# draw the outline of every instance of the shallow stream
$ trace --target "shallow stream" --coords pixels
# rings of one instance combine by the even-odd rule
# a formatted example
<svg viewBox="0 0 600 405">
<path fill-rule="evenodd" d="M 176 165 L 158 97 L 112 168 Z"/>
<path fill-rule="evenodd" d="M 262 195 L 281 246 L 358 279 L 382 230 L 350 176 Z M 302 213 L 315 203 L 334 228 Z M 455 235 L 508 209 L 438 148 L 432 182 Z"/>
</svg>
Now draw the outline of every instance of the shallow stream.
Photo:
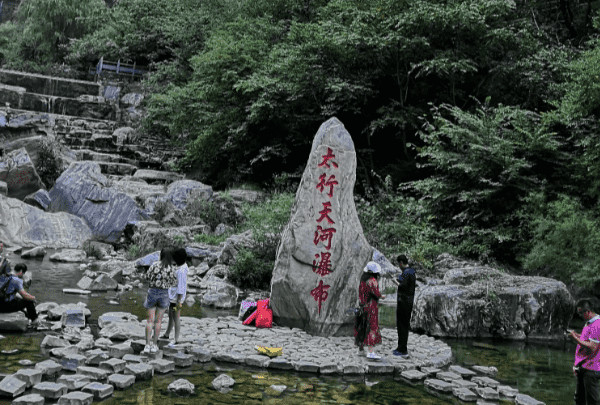
<svg viewBox="0 0 600 405">
<path fill-rule="evenodd" d="M 300 373 L 280 372 L 211 362 L 207 364 L 195 364 L 190 368 L 163 376 L 158 374 L 151 381 L 139 382 L 125 391 L 115 391 L 114 395 L 101 403 L 110 404 L 176 405 L 197 403 L 208 404 L 311 404 L 334 403 L 369 404 L 416 404 L 434 405 L 463 403 L 454 397 L 437 397 L 426 391 L 423 385 L 412 386 L 396 381 L 390 376 L 325 376 Z M 442 339 L 452 347 L 454 364 L 468 366 L 477 364 L 498 367 L 497 380 L 550 405 L 572 404 L 576 380 L 571 371 L 575 346 L 572 342 L 544 343 L 500 342 L 485 341 L 494 346 L 496 351 L 472 346 L 473 340 Z M 12 265 L 21 262 L 25 263 L 32 274 L 33 282 L 28 292 L 36 296 L 38 303 L 44 302 L 71 303 L 84 302 L 91 311 L 91 324 L 100 314 L 111 311 L 125 311 L 137 315 L 141 321 L 145 316 L 145 310 L 141 305 L 145 296 L 143 289 L 125 292 L 119 296 L 114 292 L 80 295 L 62 294 L 62 288 L 75 288 L 83 273 L 77 264 L 49 262 L 48 257 L 55 252 L 50 250 L 44 259 L 28 260 L 9 254 Z M 0 340 L 0 350 L 20 349 L 16 355 L 0 355 L 0 374 L 14 373 L 21 367 L 17 362 L 25 358 L 38 363 L 49 356 L 40 347 L 45 332 L 9 334 L 3 331 L 5 338 Z M 182 308 L 182 316 L 211 317 L 237 315 L 238 310 L 216 310 L 196 305 Z M 168 392 L 166 387 L 177 378 L 185 378 L 196 385 L 196 393 L 189 397 L 182 398 Z M 230 374 L 236 382 L 233 391 L 222 395 L 210 388 L 210 381 L 223 372 Z M 380 307 L 381 327 L 395 327 L 395 308 Z M 279 396 L 269 389 L 270 385 L 285 385 L 289 388 Z M 0 399 L 0 405 L 10 404 L 6 399 Z M 108 303 L 118 297 L 118 305 Z"/>
</svg>

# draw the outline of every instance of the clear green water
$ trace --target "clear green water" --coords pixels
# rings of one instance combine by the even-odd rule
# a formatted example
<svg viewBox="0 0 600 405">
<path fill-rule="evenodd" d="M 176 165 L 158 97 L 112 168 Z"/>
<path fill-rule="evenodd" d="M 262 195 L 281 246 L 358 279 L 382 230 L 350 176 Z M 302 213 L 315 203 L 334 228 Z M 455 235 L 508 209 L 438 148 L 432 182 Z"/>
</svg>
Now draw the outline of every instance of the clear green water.
<svg viewBox="0 0 600 405">
<path fill-rule="evenodd" d="M 157 375 L 152 380 L 138 382 L 127 390 L 117 391 L 102 404 L 178 405 L 183 404 L 321 404 L 325 403 L 370 404 L 416 404 L 435 405 L 463 403 L 452 397 L 437 397 L 427 392 L 422 385 L 413 386 L 395 381 L 389 376 L 321 376 L 238 367 L 233 365 L 210 363 L 206 365 L 196 364 L 192 367 L 166 375 Z M 571 404 L 576 383 L 571 371 L 575 346 L 570 342 L 564 344 L 491 342 L 498 350 L 494 351 L 473 347 L 471 340 L 443 339 L 452 347 L 454 358 L 453 364 L 468 366 L 477 364 L 497 367 L 499 381 L 550 405 Z M 108 296 L 115 297 L 113 292 L 82 296 L 62 294 L 62 288 L 74 288 L 82 275 L 78 265 L 53 263 L 46 260 L 20 260 L 14 255 L 11 259 L 14 265 L 21 261 L 27 264 L 33 275 L 33 283 L 29 291 L 38 298 L 38 302 L 51 301 L 62 303 L 85 302 L 92 313 L 92 322 L 100 314 L 110 311 L 126 311 L 137 315 L 141 321 L 147 315 L 142 305 L 145 291 L 124 292 L 119 299 L 119 305 L 108 304 Z M 25 358 L 37 363 L 47 358 L 49 353 L 39 347 L 45 333 L 10 334 L 4 333 L 5 338 L 0 341 L 0 350 L 19 349 L 19 353 L 12 355 L 0 355 L 0 374 L 12 373 L 21 368 L 17 361 Z M 185 378 L 196 385 L 196 392 L 186 399 L 167 391 L 167 385 L 179 378 Z M 182 316 L 213 317 L 237 314 L 237 310 L 215 310 L 195 306 L 183 308 Z M 210 387 L 211 381 L 221 373 L 228 373 L 236 382 L 232 391 L 225 394 L 218 393 Z M 395 308 L 381 307 L 380 312 L 381 327 L 395 327 Z M 289 388 L 280 395 L 269 389 L 270 385 L 285 385 Z M 0 405 L 9 404 L 10 400 L 0 399 Z"/>
</svg>

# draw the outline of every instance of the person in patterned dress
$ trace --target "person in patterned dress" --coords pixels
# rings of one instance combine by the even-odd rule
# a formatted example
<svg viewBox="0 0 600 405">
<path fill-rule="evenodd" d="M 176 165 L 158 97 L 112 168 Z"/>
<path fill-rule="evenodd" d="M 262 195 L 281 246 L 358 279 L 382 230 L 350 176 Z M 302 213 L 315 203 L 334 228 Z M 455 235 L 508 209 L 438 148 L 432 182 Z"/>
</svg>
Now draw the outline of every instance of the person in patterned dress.
<svg viewBox="0 0 600 405">
<path fill-rule="evenodd" d="M 368 329 L 364 341 L 359 343 L 359 352 L 361 352 L 363 346 L 367 346 L 368 350 L 367 358 L 378 360 L 382 358 L 373 351 L 373 346 L 381 344 L 382 340 L 378 323 L 378 299 L 385 299 L 385 295 L 380 294 L 378 286 L 378 278 L 381 273 L 381 267 L 377 263 L 370 261 L 364 269 L 364 273 L 361 277 L 359 287 L 359 299 L 360 305 L 364 305 L 364 310 L 368 320 Z M 359 331 L 355 325 L 354 337 L 358 336 Z"/>
</svg>

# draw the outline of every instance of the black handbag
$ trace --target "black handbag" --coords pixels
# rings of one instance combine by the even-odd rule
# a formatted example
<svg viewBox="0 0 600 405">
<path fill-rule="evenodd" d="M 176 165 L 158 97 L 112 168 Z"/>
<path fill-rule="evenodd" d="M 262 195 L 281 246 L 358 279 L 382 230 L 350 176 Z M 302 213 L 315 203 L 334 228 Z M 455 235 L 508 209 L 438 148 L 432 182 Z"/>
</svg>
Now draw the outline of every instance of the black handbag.
<svg viewBox="0 0 600 405">
<path fill-rule="evenodd" d="M 242 322 L 246 321 L 256 310 L 258 308 L 255 306 L 250 306 L 244 313 L 242 317 Z"/>
<path fill-rule="evenodd" d="M 355 338 L 355 345 L 361 347 L 366 337 L 370 327 L 369 324 L 369 313 L 365 311 L 365 305 L 359 305 L 356 311 L 355 325 L 357 331 L 357 335 Z"/>
</svg>

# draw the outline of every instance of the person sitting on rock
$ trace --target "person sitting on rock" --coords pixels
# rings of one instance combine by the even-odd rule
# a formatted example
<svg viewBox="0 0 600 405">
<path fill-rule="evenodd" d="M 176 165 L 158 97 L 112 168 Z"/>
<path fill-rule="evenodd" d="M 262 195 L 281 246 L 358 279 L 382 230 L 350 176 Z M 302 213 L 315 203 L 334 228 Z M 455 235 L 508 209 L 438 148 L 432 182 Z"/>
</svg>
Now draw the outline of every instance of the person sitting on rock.
<svg viewBox="0 0 600 405">
<path fill-rule="evenodd" d="M 11 313 L 19 311 L 23 311 L 29 320 L 31 321 L 31 325 L 36 325 L 40 322 L 35 308 L 36 298 L 25 291 L 23 287 L 23 276 L 27 270 L 27 266 L 22 263 L 17 264 L 13 270 L 10 269 L 10 262 L 5 262 L 6 269 L 0 269 L 0 286 L 3 286 L 5 282 L 10 279 L 6 293 L 7 294 L 3 302 L 0 302 L 0 313 Z M 17 292 L 23 298 L 16 298 Z"/>
<path fill-rule="evenodd" d="M 359 287 L 359 301 L 361 306 L 364 306 L 364 310 L 369 320 L 368 325 L 369 329 L 363 342 L 359 342 L 359 352 L 365 344 L 368 348 L 367 358 L 377 360 L 382 358 L 373 351 L 373 345 L 381 344 L 382 340 L 378 324 L 378 299 L 385 299 L 385 295 L 380 294 L 378 286 L 378 278 L 381 273 L 381 267 L 375 262 L 370 261 L 364 269 L 364 273 L 361 277 Z M 358 336 L 359 332 L 355 327 L 354 337 Z"/>
<path fill-rule="evenodd" d="M 145 277 L 149 282 L 149 287 L 146 298 L 143 305 L 148 311 L 148 318 L 145 331 L 146 343 L 142 353 L 154 353 L 158 352 L 158 338 L 164 313 L 169 306 L 169 294 L 168 289 L 177 284 L 176 271 L 172 256 L 172 250 L 163 248 L 160 253 L 160 260 L 152 264 L 146 272 Z M 154 329 L 154 334 L 152 338 L 152 345 L 150 342 L 150 337 Z"/>
<path fill-rule="evenodd" d="M 186 298 L 187 282 L 188 267 L 186 262 L 187 254 L 184 248 L 179 248 L 173 252 L 173 258 L 175 262 L 179 267 L 177 271 L 177 282 L 176 286 L 169 289 L 170 306 L 169 307 L 169 321 L 165 335 L 161 338 L 168 339 L 171 330 L 174 326 L 175 332 L 174 340 L 169 343 L 167 347 L 174 347 L 179 341 L 181 324 L 180 323 L 180 315 L 182 304 Z"/>
</svg>

